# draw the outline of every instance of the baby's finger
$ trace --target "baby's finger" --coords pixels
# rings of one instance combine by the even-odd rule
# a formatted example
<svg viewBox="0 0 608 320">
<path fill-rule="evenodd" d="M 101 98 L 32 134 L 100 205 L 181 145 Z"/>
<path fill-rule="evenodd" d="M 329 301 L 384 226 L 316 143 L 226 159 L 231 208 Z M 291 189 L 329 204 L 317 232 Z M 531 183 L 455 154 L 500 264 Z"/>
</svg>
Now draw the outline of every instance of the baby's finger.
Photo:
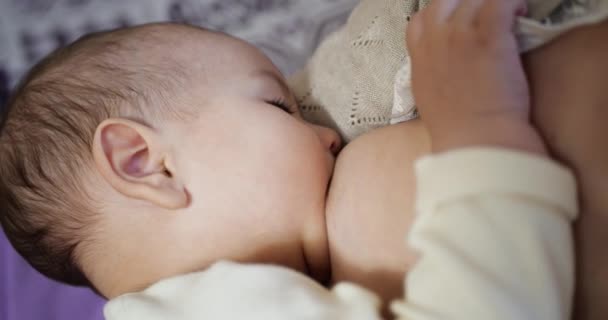
<svg viewBox="0 0 608 320">
<path fill-rule="evenodd" d="M 525 0 L 485 0 L 479 15 L 479 26 L 480 30 L 486 30 L 492 36 L 512 31 L 516 17 L 526 6 Z"/>
<path fill-rule="evenodd" d="M 453 14 L 456 9 L 460 4 L 463 0 L 435 0 L 425 9 L 428 18 L 425 23 L 427 27 L 436 27 L 437 25 L 444 24 Z"/>
<path fill-rule="evenodd" d="M 462 0 L 460 4 L 456 9 L 454 13 L 450 19 L 450 23 L 456 26 L 468 26 L 473 25 L 475 21 L 479 11 L 481 7 L 485 0 Z"/>
</svg>

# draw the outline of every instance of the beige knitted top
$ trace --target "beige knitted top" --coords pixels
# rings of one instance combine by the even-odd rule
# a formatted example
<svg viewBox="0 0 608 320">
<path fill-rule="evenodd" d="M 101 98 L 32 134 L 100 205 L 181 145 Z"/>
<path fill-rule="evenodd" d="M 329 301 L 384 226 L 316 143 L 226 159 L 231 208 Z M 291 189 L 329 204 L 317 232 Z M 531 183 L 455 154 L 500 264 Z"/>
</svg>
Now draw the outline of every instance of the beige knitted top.
<svg viewBox="0 0 608 320">
<path fill-rule="evenodd" d="M 409 60 L 405 44 L 405 31 L 412 16 L 432 0 L 362 0 L 352 14 L 345 26 L 327 38 L 317 50 L 305 69 L 295 74 L 289 81 L 306 120 L 337 129 L 347 142 L 372 129 L 411 119 L 417 116 L 410 88 L 410 75 Z M 576 6 L 571 4 L 565 5 L 559 0 L 529 0 L 529 18 L 519 19 L 516 30 L 520 37 L 522 51 L 529 50 L 545 43 L 567 30 L 580 25 L 599 21 L 608 16 L 608 0 L 587 0 Z M 564 7 L 559 15 L 555 13 L 560 5 Z"/>
</svg>

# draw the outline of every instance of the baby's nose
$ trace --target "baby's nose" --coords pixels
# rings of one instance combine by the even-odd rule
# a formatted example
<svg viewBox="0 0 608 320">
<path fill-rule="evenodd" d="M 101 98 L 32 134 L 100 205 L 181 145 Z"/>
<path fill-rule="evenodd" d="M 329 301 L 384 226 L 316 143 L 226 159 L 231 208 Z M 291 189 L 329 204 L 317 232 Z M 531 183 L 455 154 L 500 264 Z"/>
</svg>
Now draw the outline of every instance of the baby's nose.
<svg viewBox="0 0 608 320">
<path fill-rule="evenodd" d="M 325 147 L 333 153 L 331 154 L 337 155 L 340 151 L 342 147 L 342 141 L 339 135 L 336 131 L 326 127 L 315 125 L 313 127 L 324 147 Z"/>
</svg>

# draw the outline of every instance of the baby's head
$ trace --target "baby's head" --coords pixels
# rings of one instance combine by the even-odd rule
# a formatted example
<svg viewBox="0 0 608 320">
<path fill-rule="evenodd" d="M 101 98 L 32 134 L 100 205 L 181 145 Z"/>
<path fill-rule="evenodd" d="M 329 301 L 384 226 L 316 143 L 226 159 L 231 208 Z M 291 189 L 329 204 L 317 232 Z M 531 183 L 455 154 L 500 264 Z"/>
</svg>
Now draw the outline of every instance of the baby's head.
<svg viewBox="0 0 608 320">
<path fill-rule="evenodd" d="M 49 277 L 73 284 L 90 284 L 108 298 L 145 287 L 163 278 L 200 270 L 221 259 L 282 264 L 319 277 L 326 275 L 328 267 L 327 239 L 324 216 L 326 191 L 332 172 L 335 152 L 340 143 L 335 132 L 303 122 L 282 76 L 264 55 L 249 44 L 222 34 L 182 25 L 156 24 L 90 35 L 52 54 L 31 71 L 14 95 L 0 125 L 0 220 L 12 244 L 34 267 Z"/>
</svg>

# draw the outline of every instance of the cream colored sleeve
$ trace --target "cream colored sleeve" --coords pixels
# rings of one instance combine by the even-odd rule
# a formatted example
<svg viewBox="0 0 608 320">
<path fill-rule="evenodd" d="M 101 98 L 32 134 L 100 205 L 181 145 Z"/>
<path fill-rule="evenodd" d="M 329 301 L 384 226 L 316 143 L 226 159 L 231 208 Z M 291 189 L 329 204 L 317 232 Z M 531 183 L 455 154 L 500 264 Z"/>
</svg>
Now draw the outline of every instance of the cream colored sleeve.
<svg viewBox="0 0 608 320">
<path fill-rule="evenodd" d="M 241 264 L 230 262 L 218 262 L 206 271 L 179 276 L 161 281 L 141 292 L 123 295 L 108 302 L 104 309 L 105 320 L 380 320 L 378 309 L 381 302 L 374 294 L 353 284 L 340 284 L 330 291 L 303 274 L 280 266 L 248 264 Z"/>
<path fill-rule="evenodd" d="M 421 253 L 421 258 L 406 279 L 406 301 L 392 304 L 393 309 L 401 319 L 510 319 L 558 320 L 570 318 L 574 283 L 574 263 L 571 225 L 577 214 L 575 179 L 569 171 L 551 161 L 512 151 L 487 149 L 472 149 L 448 153 L 423 159 L 417 163 L 417 219 L 409 236 L 409 245 Z"/>
</svg>

